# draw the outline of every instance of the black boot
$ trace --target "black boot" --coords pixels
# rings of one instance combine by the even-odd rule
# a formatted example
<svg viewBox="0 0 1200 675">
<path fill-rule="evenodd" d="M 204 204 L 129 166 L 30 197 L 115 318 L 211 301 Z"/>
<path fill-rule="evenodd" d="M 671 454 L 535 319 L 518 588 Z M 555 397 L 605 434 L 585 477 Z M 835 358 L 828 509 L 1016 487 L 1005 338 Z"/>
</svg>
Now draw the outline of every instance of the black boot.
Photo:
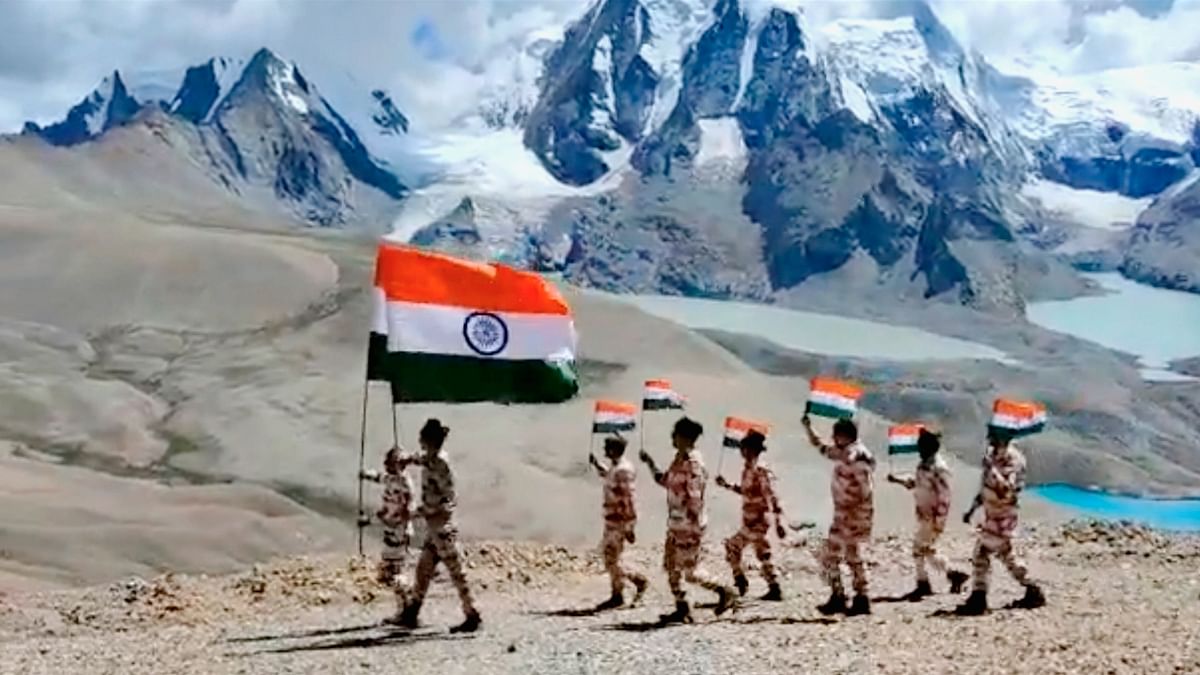
<svg viewBox="0 0 1200 675">
<path fill-rule="evenodd" d="M 1036 609 L 1045 606 L 1046 602 L 1045 596 L 1039 586 L 1035 584 L 1029 584 L 1024 587 L 1026 592 L 1024 597 L 1015 603 L 1016 607 L 1024 609 Z"/>
<path fill-rule="evenodd" d="M 467 614 L 463 623 L 450 629 L 450 632 L 454 634 L 465 633 L 472 633 L 478 630 L 481 625 L 481 618 L 477 611 Z"/>
<path fill-rule="evenodd" d="M 904 600 L 910 602 L 919 602 L 933 594 L 929 581 L 925 580 L 926 581 L 918 581 L 915 589 L 906 595 L 904 596 Z"/>
<path fill-rule="evenodd" d="M 870 601 L 866 595 L 859 594 L 855 596 L 850 607 L 845 614 L 848 616 L 860 616 L 871 614 Z"/>
<path fill-rule="evenodd" d="M 684 600 L 677 600 L 674 612 L 668 614 L 660 615 L 660 622 L 664 624 L 677 623 L 691 623 L 692 619 L 691 617 L 689 604 Z"/>
<path fill-rule="evenodd" d="M 782 601 L 783 599 L 781 588 L 777 582 L 770 584 L 768 592 L 761 598 L 763 601 L 776 602 Z"/>
<path fill-rule="evenodd" d="M 415 629 L 419 627 L 419 622 L 418 618 L 421 606 L 420 602 L 414 602 L 409 604 L 399 613 L 395 616 L 385 620 L 385 623 L 407 629 Z"/>
<path fill-rule="evenodd" d="M 646 579 L 643 578 L 633 579 L 633 584 L 635 588 L 635 596 L 632 605 L 638 605 L 642 599 L 648 587 L 648 583 Z"/>
<path fill-rule="evenodd" d="M 844 594 L 834 591 L 826 603 L 817 607 L 818 612 L 824 615 L 828 616 L 841 613 L 845 613 L 847 608 Z"/>
<path fill-rule="evenodd" d="M 730 609 L 735 606 L 734 593 L 732 589 L 722 587 L 717 591 L 718 595 L 718 600 L 714 610 L 714 615 L 719 616 L 723 614 Z"/>
<path fill-rule="evenodd" d="M 621 593 L 613 593 L 613 595 L 607 600 L 597 605 L 596 610 L 601 611 L 609 610 L 618 608 L 624 605 L 624 599 Z"/>
<path fill-rule="evenodd" d="M 962 616 L 979 616 L 984 614 L 988 611 L 987 598 L 987 592 L 982 590 L 976 590 L 971 592 L 966 601 L 955 609 L 955 614 Z"/>
<path fill-rule="evenodd" d="M 956 570 L 950 570 L 947 574 L 947 579 L 950 585 L 950 594 L 959 594 L 969 579 L 969 575 L 963 572 Z"/>
<path fill-rule="evenodd" d="M 739 574 L 734 577 L 734 584 L 740 596 L 745 596 L 748 590 L 748 581 L 744 574 Z"/>
</svg>

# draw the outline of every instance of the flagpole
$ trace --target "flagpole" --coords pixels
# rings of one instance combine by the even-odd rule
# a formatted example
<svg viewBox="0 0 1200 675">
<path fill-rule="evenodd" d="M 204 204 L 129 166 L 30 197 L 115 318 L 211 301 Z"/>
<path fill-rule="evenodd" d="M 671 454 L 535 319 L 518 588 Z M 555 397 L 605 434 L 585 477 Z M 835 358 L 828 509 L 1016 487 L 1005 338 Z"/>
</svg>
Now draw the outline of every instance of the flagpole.
<svg viewBox="0 0 1200 675">
<path fill-rule="evenodd" d="M 399 426 L 397 414 L 397 407 L 394 401 L 391 406 L 392 410 L 393 443 L 393 447 L 399 447 Z"/>
<path fill-rule="evenodd" d="M 364 521 L 365 512 L 363 506 L 364 497 L 363 474 L 365 467 L 365 455 L 369 390 L 369 380 L 364 378 L 362 410 L 360 432 L 360 445 L 357 480 L 357 550 L 360 557 L 364 555 L 363 542 L 363 532 L 366 525 Z"/>
</svg>

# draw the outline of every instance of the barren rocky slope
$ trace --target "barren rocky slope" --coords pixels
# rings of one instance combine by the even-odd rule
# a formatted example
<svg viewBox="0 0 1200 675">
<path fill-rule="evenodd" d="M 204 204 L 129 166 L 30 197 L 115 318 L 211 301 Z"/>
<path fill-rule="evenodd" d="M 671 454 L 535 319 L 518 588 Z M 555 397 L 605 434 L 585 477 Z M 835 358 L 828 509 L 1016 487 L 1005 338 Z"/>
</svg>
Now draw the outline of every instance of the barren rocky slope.
<svg viewBox="0 0 1200 675">
<path fill-rule="evenodd" d="M 653 587 L 641 607 L 596 615 L 587 611 L 608 589 L 594 550 L 484 542 L 468 547 L 468 567 L 486 621 L 483 632 L 470 636 L 449 636 L 444 627 L 459 620 L 452 589 L 443 581 L 435 584 L 421 630 L 409 633 L 379 627 L 392 602 L 359 562 L 335 557 L 280 561 L 227 577 L 166 576 L 68 592 L 0 596 L 0 672 L 9 673 L 328 673 L 631 673 L 658 670 L 689 673 L 858 672 L 899 673 L 958 672 L 995 673 L 1189 673 L 1200 663 L 1200 613 L 1194 569 L 1200 557 L 1200 544 L 1193 538 L 1169 537 L 1134 528 L 1081 525 L 1039 528 L 1022 540 L 1021 550 L 1049 593 L 1050 605 L 1035 611 L 1002 609 L 1020 591 L 999 572 L 990 616 L 963 619 L 941 615 L 960 599 L 942 594 L 920 604 L 890 601 L 912 584 L 907 536 L 880 535 L 870 550 L 875 614 L 869 617 L 825 620 L 812 609 L 824 596 L 807 539 L 794 542 L 780 556 L 788 599 L 780 604 L 752 601 L 718 620 L 700 608 L 695 625 L 663 628 L 655 619 L 669 603 L 661 573 L 652 572 Z M 657 525 L 645 525 L 633 558 L 648 569 L 657 567 Z M 957 561 L 964 561 L 971 544 L 965 531 L 956 527 L 943 548 Z M 705 563 L 714 572 L 726 573 L 711 549 Z M 751 593 L 761 592 L 759 579 L 752 580 Z"/>
</svg>

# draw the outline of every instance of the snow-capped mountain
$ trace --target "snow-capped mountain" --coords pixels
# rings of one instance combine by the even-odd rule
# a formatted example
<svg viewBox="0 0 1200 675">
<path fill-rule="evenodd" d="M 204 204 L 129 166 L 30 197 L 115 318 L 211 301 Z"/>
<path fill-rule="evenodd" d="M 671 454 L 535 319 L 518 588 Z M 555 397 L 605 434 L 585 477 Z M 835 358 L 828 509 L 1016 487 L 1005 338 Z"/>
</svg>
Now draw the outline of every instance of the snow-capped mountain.
<svg viewBox="0 0 1200 675">
<path fill-rule="evenodd" d="M 1176 64 L 1071 77 L 1033 71 L 1006 75 L 960 42 L 921 0 L 890 3 L 887 18 L 834 20 L 814 25 L 803 0 L 596 0 L 570 25 L 540 27 L 494 48 L 475 72 L 486 81 L 474 105 L 452 121 L 409 119 L 388 91 L 358 81 L 353 73 L 322 73 L 321 90 L 296 67 L 264 49 L 248 59 L 215 58 L 176 74 L 113 74 L 57 124 L 26 130 L 66 147 L 102 137 L 153 109 L 196 131 L 196 153 L 236 198 L 269 197 L 306 220 L 325 225 L 393 219 L 396 238 L 563 271 L 576 281 L 618 289 L 766 299 L 785 297 L 814 283 L 914 299 L 938 298 L 1013 312 L 1042 274 L 1062 279 L 1061 260 L 1109 260 L 1115 268 L 1142 209 L 1196 171 L 1200 148 L 1200 65 Z"/>
<path fill-rule="evenodd" d="M 115 71 L 110 75 L 104 78 L 98 87 L 78 104 L 70 109 L 62 121 L 42 128 L 31 122 L 25 125 L 26 133 L 37 133 L 54 145 L 73 145 L 96 137 L 109 129 L 126 123 L 131 120 L 142 105 L 130 94 L 120 73 Z"/>
<path fill-rule="evenodd" d="M 237 195 L 259 200 L 274 199 L 299 218 L 321 225 L 335 225 L 362 220 L 388 219 L 409 190 L 386 161 L 372 154 L 357 130 L 296 67 L 264 48 L 247 60 L 217 57 L 180 73 L 173 94 L 164 97 L 171 74 L 133 77 L 140 84 L 127 87 L 121 73 L 115 72 L 69 113 L 64 121 L 43 128 L 27 124 L 26 133 L 35 133 L 54 145 L 69 146 L 98 139 L 114 128 L 135 122 L 140 114 L 160 110 L 174 122 L 194 126 L 197 143 L 186 146 L 209 168 L 215 180 Z M 404 135 L 409 123 L 384 90 L 370 91 L 371 104 L 355 108 L 371 122 L 357 125 L 378 137 Z"/>
</svg>

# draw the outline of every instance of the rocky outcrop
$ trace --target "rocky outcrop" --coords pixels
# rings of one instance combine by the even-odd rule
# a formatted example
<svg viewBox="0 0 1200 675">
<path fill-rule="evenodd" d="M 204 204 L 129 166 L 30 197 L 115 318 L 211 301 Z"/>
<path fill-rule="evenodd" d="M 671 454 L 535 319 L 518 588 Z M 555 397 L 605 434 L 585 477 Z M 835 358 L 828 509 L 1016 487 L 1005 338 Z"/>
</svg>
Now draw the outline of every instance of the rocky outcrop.
<svg viewBox="0 0 1200 675">
<path fill-rule="evenodd" d="M 1127 277 L 1157 286 L 1179 290 L 1200 293 L 1200 181 L 1193 180 L 1188 184 L 1170 191 L 1152 205 L 1139 219 L 1130 236 L 1121 271 Z"/>
</svg>

